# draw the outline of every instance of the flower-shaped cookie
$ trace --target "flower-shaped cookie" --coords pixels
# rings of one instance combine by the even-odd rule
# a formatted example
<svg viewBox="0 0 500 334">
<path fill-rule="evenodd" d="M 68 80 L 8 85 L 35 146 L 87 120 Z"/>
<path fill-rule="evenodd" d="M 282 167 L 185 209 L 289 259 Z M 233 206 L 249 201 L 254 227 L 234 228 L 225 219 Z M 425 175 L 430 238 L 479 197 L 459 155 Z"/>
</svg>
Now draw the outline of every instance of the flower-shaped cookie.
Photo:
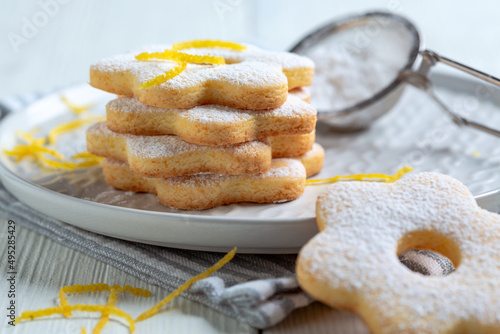
<svg viewBox="0 0 500 334">
<path fill-rule="evenodd" d="M 297 87 L 311 85 L 315 65 L 310 59 L 287 52 L 266 51 L 250 45 L 244 51 L 229 50 L 218 48 L 189 48 L 181 51 L 189 54 L 219 56 L 224 57 L 226 65 L 210 65 L 188 64 L 186 69 L 175 77 L 159 85 L 148 88 L 139 88 L 141 84 L 161 75 L 177 66 L 177 62 L 151 59 L 146 61 L 138 60 L 134 57 L 143 52 L 159 52 L 172 47 L 168 45 L 149 47 L 127 54 L 104 59 L 92 64 L 90 71 L 90 84 L 95 87 L 118 95 L 133 96 L 142 103 L 153 106 L 167 108 L 189 108 L 206 104 L 217 104 L 241 109 L 262 110 L 280 107 L 286 100 L 288 91 Z"/>
<path fill-rule="evenodd" d="M 137 135 L 176 135 L 185 141 L 201 145 L 223 145 L 234 144 L 274 136 L 306 134 L 310 133 L 315 129 L 316 119 L 316 111 L 314 107 L 289 93 L 287 101 L 281 106 L 277 108 L 263 111 L 242 110 L 218 105 L 205 105 L 187 109 L 173 108 L 161 108 L 145 105 L 130 97 L 120 97 L 111 101 L 106 105 L 107 125 L 110 130 L 120 133 L 125 133 Z"/>
<path fill-rule="evenodd" d="M 207 146 L 188 143 L 176 136 L 167 135 L 161 136 L 140 136 L 116 133 L 109 130 L 104 121 L 93 125 L 86 131 L 87 150 L 94 155 L 105 157 L 127 162 L 134 172 L 145 177 L 164 178 L 202 173 L 212 173 L 225 175 L 258 174 L 267 172 L 271 165 L 271 158 L 291 157 L 304 154 L 313 148 L 315 137 L 315 131 L 309 134 L 271 137 L 247 142 L 229 145 Z"/>
<path fill-rule="evenodd" d="M 297 266 L 297 276 L 302 287 L 315 298 L 331 306 L 351 310 L 357 313 L 374 333 L 500 333 L 500 216 L 479 208 L 472 195 L 465 186 L 453 178 L 438 173 L 419 173 L 391 184 L 365 183 L 339 183 L 332 186 L 319 196 L 317 204 L 317 222 L 321 232 L 305 245 L 299 255 Z M 410 270 L 398 260 L 398 254 L 413 248 L 427 249 L 443 254 L 453 262 L 457 270 L 446 276 L 425 276 Z"/>
</svg>

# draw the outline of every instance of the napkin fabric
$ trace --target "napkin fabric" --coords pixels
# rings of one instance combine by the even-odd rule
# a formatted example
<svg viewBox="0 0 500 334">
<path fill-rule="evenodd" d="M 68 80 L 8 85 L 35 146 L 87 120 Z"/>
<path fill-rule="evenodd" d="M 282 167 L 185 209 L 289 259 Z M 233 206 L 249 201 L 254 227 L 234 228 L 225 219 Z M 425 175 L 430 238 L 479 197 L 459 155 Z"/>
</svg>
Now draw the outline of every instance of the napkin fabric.
<svg viewBox="0 0 500 334">
<path fill-rule="evenodd" d="M 294 272 L 296 255 L 265 255 L 237 254 L 232 261 L 206 279 L 199 281 L 182 294 L 185 298 L 196 301 L 257 328 L 267 328 L 279 322 L 295 309 L 310 304 L 313 300 L 299 288 Z M 220 259 L 224 254 L 217 253 L 183 250 L 147 245 L 112 238 L 86 231 L 49 217 L 34 210 L 22 203 L 9 193 L 0 182 L 0 214 L 58 242 L 118 268 L 149 283 L 155 284 L 172 291 L 187 280 L 208 268 Z M 32 94 L 18 97 L 0 100 L 0 118 L 21 109 L 45 94 Z"/>
</svg>

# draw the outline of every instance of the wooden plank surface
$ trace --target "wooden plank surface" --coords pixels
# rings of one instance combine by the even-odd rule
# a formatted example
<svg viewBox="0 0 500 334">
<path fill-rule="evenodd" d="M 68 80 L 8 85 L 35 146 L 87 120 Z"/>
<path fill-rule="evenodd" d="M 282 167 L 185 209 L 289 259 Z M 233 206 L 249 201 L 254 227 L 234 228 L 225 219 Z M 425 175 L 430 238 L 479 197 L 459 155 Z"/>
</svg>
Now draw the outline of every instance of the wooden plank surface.
<svg viewBox="0 0 500 334">
<path fill-rule="evenodd" d="M 32 310 L 56 306 L 56 297 L 61 286 L 76 284 L 102 283 L 134 286 L 150 290 L 152 294 L 149 298 L 136 297 L 126 293 L 119 297 L 117 306 L 135 317 L 152 306 L 170 292 L 166 290 L 140 280 L 120 270 L 84 254 L 66 247 L 17 224 L 16 229 L 16 259 L 17 263 L 16 288 L 16 307 L 18 316 L 21 311 Z M 257 334 L 257 330 L 247 325 L 200 304 L 178 296 L 166 309 L 156 316 L 138 323 L 136 333 L 228 333 Z M 41 320 L 24 322 L 13 328 L 6 325 L 6 319 L 0 325 L 0 333 L 41 333 L 80 333 L 80 328 L 84 326 L 89 334 L 97 322 L 94 315 L 94 319 L 82 318 Z M 9 300 L 5 296 L 9 288 L 6 279 L 6 258 L 7 244 L 6 239 L 7 219 L 1 218 L 0 253 L 2 257 L 2 277 L 0 281 L 1 309 L 6 310 Z M 69 302 L 74 304 L 83 302 L 105 304 L 107 296 L 104 292 L 90 295 L 68 297 Z M 126 326 L 111 320 L 101 333 L 128 333 Z M 0 315 L 5 319 L 5 310 Z"/>
</svg>

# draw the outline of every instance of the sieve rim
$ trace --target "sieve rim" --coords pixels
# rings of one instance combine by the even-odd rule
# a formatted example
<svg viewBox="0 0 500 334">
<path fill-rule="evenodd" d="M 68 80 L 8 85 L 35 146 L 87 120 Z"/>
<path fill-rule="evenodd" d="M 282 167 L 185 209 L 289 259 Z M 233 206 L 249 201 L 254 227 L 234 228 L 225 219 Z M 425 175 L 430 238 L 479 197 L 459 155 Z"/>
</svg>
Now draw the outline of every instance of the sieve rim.
<svg viewBox="0 0 500 334">
<path fill-rule="evenodd" d="M 415 25 L 405 17 L 393 13 L 381 11 L 371 11 L 362 14 L 350 15 L 330 22 L 316 29 L 304 37 L 289 50 L 292 52 L 302 54 L 311 47 L 316 45 L 323 41 L 326 37 L 350 27 L 354 22 L 369 19 L 378 18 L 384 20 L 391 20 L 397 22 L 403 26 L 412 38 L 413 42 L 411 46 L 406 64 L 398 72 L 411 70 L 416 61 L 420 51 L 421 45 L 420 33 Z M 350 115 L 360 111 L 380 100 L 398 87 L 404 80 L 398 75 L 397 77 L 376 94 L 349 107 L 333 111 L 322 110 L 318 110 L 318 119 L 323 120 Z"/>
</svg>

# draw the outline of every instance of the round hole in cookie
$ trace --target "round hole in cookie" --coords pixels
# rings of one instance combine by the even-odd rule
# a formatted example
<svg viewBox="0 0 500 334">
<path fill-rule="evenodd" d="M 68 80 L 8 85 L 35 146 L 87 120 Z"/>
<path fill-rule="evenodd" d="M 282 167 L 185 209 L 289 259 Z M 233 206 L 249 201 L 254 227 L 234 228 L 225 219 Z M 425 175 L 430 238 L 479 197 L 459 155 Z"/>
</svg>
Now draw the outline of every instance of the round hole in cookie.
<svg viewBox="0 0 500 334">
<path fill-rule="evenodd" d="M 421 273 L 425 275 L 447 275 L 460 265 L 461 255 L 458 245 L 452 239 L 437 232 L 424 230 L 422 231 L 413 231 L 406 234 L 398 241 L 397 254 L 401 263 L 413 271 Z"/>
</svg>

